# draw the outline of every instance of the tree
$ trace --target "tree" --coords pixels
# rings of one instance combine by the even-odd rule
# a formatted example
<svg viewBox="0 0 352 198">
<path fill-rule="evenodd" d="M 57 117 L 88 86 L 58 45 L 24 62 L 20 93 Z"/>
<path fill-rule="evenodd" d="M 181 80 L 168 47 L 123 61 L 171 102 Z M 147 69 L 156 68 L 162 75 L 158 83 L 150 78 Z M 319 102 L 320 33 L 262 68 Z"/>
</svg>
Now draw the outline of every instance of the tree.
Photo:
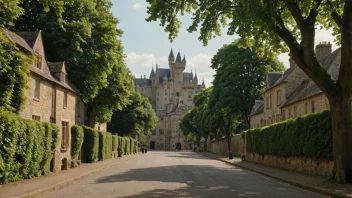
<svg viewBox="0 0 352 198">
<path fill-rule="evenodd" d="M 183 133 L 186 137 L 193 136 L 195 137 L 195 141 L 197 146 L 197 151 L 199 150 L 201 138 L 201 131 L 197 129 L 197 127 L 193 120 L 195 115 L 197 114 L 196 109 L 192 109 L 183 115 L 180 121 L 179 126 Z"/>
<path fill-rule="evenodd" d="M 19 112 L 25 104 L 26 98 L 24 91 L 25 91 L 29 78 L 30 66 L 32 64 L 33 60 L 31 56 L 26 56 L 22 54 L 14 42 L 11 41 L 0 31 L 0 88 L 0 107 L 12 112 L 19 113 Z"/>
<path fill-rule="evenodd" d="M 108 124 L 108 130 L 109 132 L 117 134 L 121 136 L 133 136 L 137 134 L 150 135 L 152 130 L 155 130 L 157 119 L 157 117 L 152 107 L 147 98 L 146 98 L 137 92 L 133 92 L 130 99 L 132 102 L 120 110 L 115 110 L 112 116 L 111 120 Z"/>
<path fill-rule="evenodd" d="M 228 34 L 237 34 L 244 40 L 250 41 L 258 48 L 270 48 L 275 53 L 289 51 L 289 55 L 295 62 L 316 84 L 328 98 L 332 114 L 334 169 L 331 178 L 340 183 L 345 183 L 352 180 L 352 134 L 352 96 L 351 92 L 352 84 L 351 76 L 352 72 L 352 25 L 351 21 L 352 15 L 352 1 L 346 0 L 269 0 L 265 1 L 249 0 L 198 1 L 192 0 L 173 0 L 169 1 L 157 0 L 148 0 L 149 4 L 147 21 L 153 21 L 160 20 L 161 24 L 169 34 L 171 40 L 176 37 L 180 26 L 177 14 L 187 12 L 193 14 L 193 23 L 187 30 L 191 32 L 197 31 L 200 24 L 200 39 L 205 45 L 213 35 L 220 36 L 220 25 L 228 26 Z M 333 79 L 324 67 L 318 62 L 314 49 L 316 23 L 321 27 L 332 28 L 337 39 L 341 46 L 341 61 L 338 79 Z"/>
<path fill-rule="evenodd" d="M 87 119 L 85 124 L 93 128 L 96 122 L 104 122 L 108 121 L 112 114 L 113 110 L 122 108 L 128 103 L 129 93 L 133 88 L 131 76 L 123 63 L 123 48 L 121 43 L 117 38 L 122 35 L 122 31 L 116 28 L 118 21 L 110 11 L 112 4 L 109 0 L 70 0 L 71 3 L 64 4 L 64 12 L 59 17 L 55 10 L 46 11 L 38 1 L 27 0 L 23 0 L 21 5 L 24 9 L 25 14 L 15 22 L 14 30 L 29 31 L 41 30 L 43 36 L 46 52 L 47 59 L 54 62 L 59 61 L 65 61 L 67 66 L 68 77 L 82 93 L 82 97 L 87 109 Z"/>
<path fill-rule="evenodd" d="M 236 43 L 231 43 L 233 44 L 223 46 L 212 59 L 212 64 L 211 66 L 216 72 L 215 78 L 213 83 L 214 87 L 213 86 L 212 100 L 216 102 L 216 107 L 224 109 L 228 109 L 229 113 L 240 114 L 244 123 L 244 129 L 248 129 L 250 126 L 250 121 L 249 116 L 254 105 L 256 99 L 261 98 L 262 92 L 265 87 L 265 73 L 273 68 L 283 70 L 284 67 L 276 61 L 266 58 L 259 58 L 256 53 L 252 52 L 248 49 L 238 47 Z"/>
</svg>

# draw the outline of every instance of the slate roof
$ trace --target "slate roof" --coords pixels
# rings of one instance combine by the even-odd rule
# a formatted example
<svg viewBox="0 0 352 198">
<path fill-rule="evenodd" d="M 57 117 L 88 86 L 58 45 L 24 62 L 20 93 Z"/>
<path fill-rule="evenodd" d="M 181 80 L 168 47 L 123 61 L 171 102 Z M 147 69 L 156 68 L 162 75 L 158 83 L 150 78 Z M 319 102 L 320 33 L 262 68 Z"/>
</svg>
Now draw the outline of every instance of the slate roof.
<svg viewBox="0 0 352 198">
<path fill-rule="evenodd" d="M 2 29 L 1 30 L 7 38 L 13 42 L 14 42 L 21 47 L 27 50 L 31 53 L 33 53 L 33 50 L 32 49 L 24 39 L 15 33 L 8 30 L 4 28 Z"/>
<path fill-rule="evenodd" d="M 264 101 L 262 100 L 256 100 L 255 103 L 254 107 L 250 115 L 248 116 L 251 116 L 259 114 L 264 112 Z"/>
<path fill-rule="evenodd" d="M 286 70 L 285 71 L 282 76 L 278 78 L 272 85 L 272 86 L 267 87 L 267 90 L 266 88 L 265 92 L 280 84 L 284 82 L 286 82 L 287 77 L 291 74 L 294 69 L 296 69 L 297 66 L 296 65 L 292 67 L 291 67 Z"/>
<path fill-rule="evenodd" d="M 272 84 L 273 86 L 275 82 L 283 76 L 283 72 L 270 72 L 268 73 L 267 74 L 267 87 L 272 87 Z"/>
<path fill-rule="evenodd" d="M 134 79 L 135 85 L 144 86 L 152 86 L 152 81 L 151 79 L 141 78 L 136 78 Z"/>
<path fill-rule="evenodd" d="M 163 82 L 163 78 L 165 74 L 167 78 L 170 79 L 171 77 L 170 69 L 164 68 L 158 68 L 156 71 L 157 74 L 158 72 L 159 76 L 159 81 L 160 83 Z"/>
<path fill-rule="evenodd" d="M 193 83 L 193 74 L 189 72 L 184 72 L 183 75 L 183 81 L 186 82 L 191 82 L 192 81 Z"/>
<path fill-rule="evenodd" d="M 176 58 L 176 62 L 181 62 L 181 55 L 179 51 Z"/>
<path fill-rule="evenodd" d="M 20 46 L 26 49 L 32 53 L 36 50 L 33 49 L 35 43 L 37 39 L 40 35 L 40 31 L 32 32 L 17 32 L 15 33 L 5 29 L 1 29 L 9 39 L 15 42 Z M 78 94 L 81 94 L 77 88 L 72 84 L 70 80 L 66 77 L 65 82 L 62 82 L 58 79 L 54 77 L 51 73 L 52 72 L 49 68 L 49 64 L 52 64 L 44 59 L 42 61 L 42 69 L 38 69 L 33 64 L 30 68 L 30 71 L 34 74 L 38 75 L 48 80 L 61 86 Z M 58 64 L 60 63 L 56 63 L 54 64 Z"/>
<path fill-rule="evenodd" d="M 16 34 L 20 36 L 28 43 L 31 48 L 33 48 L 36 41 L 39 35 L 40 31 L 35 31 L 31 32 L 16 32 Z"/>
<path fill-rule="evenodd" d="M 47 62 L 51 73 L 57 73 L 62 72 L 66 74 L 66 70 L 65 67 L 64 62 Z"/>
<path fill-rule="evenodd" d="M 310 79 L 307 79 L 302 82 L 300 86 L 299 86 L 290 94 L 286 100 L 281 106 L 282 107 L 286 106 L 293 103 L 300 101 L 315 95 L 322 93 L 322 92 L 316 84 Z M 332 77 L 332 78 L 336 80 L 337 79 L 339 74 L 340 64 L 341 49 L 339 48 L 330 54 L 320 59 L 319 61 Z"/>
</svg>

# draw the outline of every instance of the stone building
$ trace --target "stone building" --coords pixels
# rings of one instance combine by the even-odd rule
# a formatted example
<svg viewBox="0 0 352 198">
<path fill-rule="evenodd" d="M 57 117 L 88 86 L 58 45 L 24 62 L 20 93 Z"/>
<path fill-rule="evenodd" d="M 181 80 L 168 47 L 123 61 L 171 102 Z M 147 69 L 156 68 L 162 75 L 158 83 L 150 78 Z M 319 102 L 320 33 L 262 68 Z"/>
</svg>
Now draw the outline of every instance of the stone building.
<svg viewBox="0 0 352 198">
<path fill-rule="evenodd" d="M 252 112 L 250 116 L 251 128 L 258 128 L 288 119 L 308 114 L 319 112 L 329 108 L 329 103 L 327 98 L 313 81 L 309 79 L 307 75 L 290 59 L 290 67 L 285 72 L 279 73 L 277 72 L 267 73 L 266 82 L 267 87 L 263 94 L 263 100 L 256 100 Z M 332 51 L 330 42 L 321 42 L 316 47 L 316 54 L 319 61 L 322 65 L 335 80 L 337 79 L 339 72 L 341 57 L 341 50 L 338 49 L 333 52 Z"/>
<path fill-rule="evenodd" d="M 192 145 L 186 139 L 179 128 L 179 121 L 183 114 L 192 108 L 194 95 L 201 89 L 206 87 L 203 80 L 202 86 L 198 84 L 198 78 L 196 73 L 190 72 L 184 72 L 186 65 L 186 58 L 181 59 L 181 55 L 179 52 L 175 60 L 174 54 L 172 48 L 168 58 L 169 64 L 169 68 L 160 68 L 157 64 L 155 71 L 153 67 L 149 77 L 150 78 L 143 77 L 135 79 L 135 90 L 139 92 L 148 99 L 156 113 L 158 120 L 156 128 L 149 139 L 149 148 L 152 149 L 164 150 L 185 149 L 191 149 Z"/>
<path fill-rule="evenodd" d="M 71 126 L 75 124 L 83 124 L 84 120 L 84 107 L 83 103 L 80 99 L 80 92 L 69 80 L 66 75 L 65 62 L 50 62 L 46 60 L 41 31 L 31 32 L 17 32 L 15 33 L 5 29 L 1 30 L 7 38 L 13 42 L 15 42 L 22 53 L 28 56 L 33 56 L 35 59 L 34 63 L 30 66 L 30 79 L 28 83 L 28 88 L 25 92 L 27 98 L 25 107 L 20 113 L 21 117 L 42 122 L 48 122 L 57 124 L 60 130 L 59 133 L 59 146 L 56 148 L 53 159 L 51 163 L 51 171 L 57 171 L 69 169 L 71 156 Z"/>
</svg>

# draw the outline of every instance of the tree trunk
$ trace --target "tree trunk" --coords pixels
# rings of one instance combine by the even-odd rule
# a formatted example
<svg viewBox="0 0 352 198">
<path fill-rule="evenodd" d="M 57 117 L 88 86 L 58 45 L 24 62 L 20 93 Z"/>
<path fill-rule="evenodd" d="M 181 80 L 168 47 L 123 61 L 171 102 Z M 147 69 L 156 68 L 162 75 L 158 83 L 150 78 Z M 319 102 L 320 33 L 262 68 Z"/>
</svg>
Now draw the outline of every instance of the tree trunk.
<svg viewBox="0 0 352 198">
<path fill-rule="evenodd" d="M 207 139 L 205 139 L 204 146 L 204 153 L 208 152 L 207 151 Z"/>
<path fill-rule="evenodd" d="M 341 97 L 334 97 L 330 103 L 331 109 L 332 122 L 333 140 L 334 169 L 333 174 L 334 178 L 337 183 L 343 183 L 352 182 L 352 124 L 351 93 L 341 94 L 342 95 L 346 95 Z"/>
<path fill-rule="evenodd" d="M 93 106 L 92 108 L 92 106 L 88 104 L 87 107 L 88 105 L 87 110 L 87 117 L 88 119 L 86 121 L 86 125 L 92 128 L 94 128 L 95 124 L 95 110 Z"/>
<path fill-rule="evenodd" d="M 233 155 L 231 149 L 231 134 L 228 132 L 226 136 L 227 145 L 228 145 L 229 159 L 233 159 Z"/>
<path fill-rule="evenodd" d="M 200 145 L 201 137 L 202 136 L 196 136 L 197 152 L 199 152 Z"/>
</svg>

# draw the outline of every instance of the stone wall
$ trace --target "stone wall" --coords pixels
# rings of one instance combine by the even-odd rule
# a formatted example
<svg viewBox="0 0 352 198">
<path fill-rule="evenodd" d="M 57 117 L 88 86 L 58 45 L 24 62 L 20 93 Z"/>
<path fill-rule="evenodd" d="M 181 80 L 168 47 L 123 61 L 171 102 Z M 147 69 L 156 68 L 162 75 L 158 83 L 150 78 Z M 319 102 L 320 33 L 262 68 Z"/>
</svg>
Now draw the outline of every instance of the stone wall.
<svg viewBox="0 0 352 198">
<path fill-rule="evenodd" d="M 227 142 L 226 141 L 225 139 L 220 139 L 222 140 L 215 140 L 208 142 L 208 152 L 219 155 L 223 156 L 227 156 L 229 155 Z M 245 145 L 243 140 L 242 139 L 241 135 L 236 135 L 232 137 L 231 144 L 231 149 L 234 156 L 240 157 L 245 151 Z M 201 152 L 204 147 L 204 141 L 201 145 Z"/>
<path fill-rule="evenodd" d="M 247 153 L 245 159 L 247 161 L 258 163 L 270 166 L 284 169 L 288 170 L 307 174 L 316 175 L 327 177 L 330 176 L 331 173 L 333 169 L 333 161 L 323 160 L 314 160 L 309 158 L 301 157 L 288 157 L 269 155 L 267 154 L 263 155 L 252 153 Z"/>
</svg>

